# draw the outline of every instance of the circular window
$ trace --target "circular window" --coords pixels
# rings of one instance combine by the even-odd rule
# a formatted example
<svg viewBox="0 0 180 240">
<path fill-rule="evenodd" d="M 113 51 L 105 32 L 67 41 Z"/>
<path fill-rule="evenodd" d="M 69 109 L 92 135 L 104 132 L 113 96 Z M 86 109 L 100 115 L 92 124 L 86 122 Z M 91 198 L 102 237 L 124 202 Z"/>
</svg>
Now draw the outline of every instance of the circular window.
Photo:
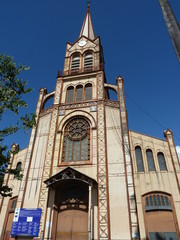
<svg viewBox="0 0 180 240">
<path fill-rule="evenodd" d="M 69 138 L 73 140 L 80 140 L 86 137 L 88 130 L 88 123 L 83 119 L 75 119 L 73 120 L 69 123 L 68 124 L 66 128 L 68 139 Z"/>
</svg>

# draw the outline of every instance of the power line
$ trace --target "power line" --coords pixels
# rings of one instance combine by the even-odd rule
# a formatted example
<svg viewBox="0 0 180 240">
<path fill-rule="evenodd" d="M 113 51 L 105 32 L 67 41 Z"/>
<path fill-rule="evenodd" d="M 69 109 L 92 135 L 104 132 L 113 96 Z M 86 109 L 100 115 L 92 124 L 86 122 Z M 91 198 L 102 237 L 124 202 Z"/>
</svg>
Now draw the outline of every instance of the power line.
<svg viewBox="0 0 180 240">
<path fill-rule="evenodd" d="M 148 112 L 139 104 L 131 97 L 126 93 L 125 94 L 138 108 L 144 113 L 152 120 L 158 125 L 159 125 L 162 130 L 164 130 L 168 128 L 166 127 L 160 122 L 155 118 Z M 173 134 L 174 138 L 180 142 L 180 138 Z"/>
</svg>

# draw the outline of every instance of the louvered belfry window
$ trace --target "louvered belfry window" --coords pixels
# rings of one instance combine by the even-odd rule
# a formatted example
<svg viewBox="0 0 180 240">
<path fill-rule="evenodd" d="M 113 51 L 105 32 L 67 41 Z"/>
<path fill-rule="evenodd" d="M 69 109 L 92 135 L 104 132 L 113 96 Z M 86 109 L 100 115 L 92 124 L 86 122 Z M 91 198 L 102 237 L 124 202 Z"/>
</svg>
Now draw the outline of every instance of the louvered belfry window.
<svg viewBox="0 0 180 240">
<path fill-rule="evenodd" d="M 92 84 L 89 83 L 85 85 L 85 100 L 91 100 L 92 98 Z"/>
<path fill-rule="evenodd" d="M 80 68 L 80 55 L 75 55 L 72 57 L 71 68 L 71 72 L 79 72 Z"/>
<path fill-rule="evenodd" d="M 83 86 L 82 85 L 78 85 L 76 88 L 76 102 L 82 101 L 83 95 Z"/>
<path fill-rule="evenodd" d="M 148 149 L 147 149 L 146 153 L 148 165 L 148 170 L 151 171 L 155 171 L 155 168 L 153 155 L 152 150 Z"/>
<path fill-rule="evenodd" d="M 141 148 L 138 146 L 135 148 L 136 159 L 137 165 L 137 171 L 140 172 L 144 172 L 144 168 L 142 154 Z"/>
<path fill-rule="evenodd" d="M 85 71 L 89 71 L 92 70 L 93 66 L 93 57 L 92 53 L 86 53 L 84 57 L 84 69 Z"/>
<path fill-rule="evenodd" d="M 74 94 L 74 88 L 75 87 L 71 86 L 67 88 L 66 98 L 66 102 L 69 103 L 73 102 Z"/>
<path fill-rule="evenodd" d="M 158 158 L 159 166 L 161 171 L 166 170 L 167 170 L 166 164 L 165 161 L 164 154 L 161 152 L 160 152 L 157 154 Z"/>
<path fill-rule="evenodd" d="M 71 121 L 66 125 L 64 135 L 63 154 L 63 162 L 68 162 L 75 161 L 73 162 L 81 161 L 85 161 L 90 160 L 90 128 L 89 124 L 85 119 L 81 118 L 76 118 Z"/>
</svg>

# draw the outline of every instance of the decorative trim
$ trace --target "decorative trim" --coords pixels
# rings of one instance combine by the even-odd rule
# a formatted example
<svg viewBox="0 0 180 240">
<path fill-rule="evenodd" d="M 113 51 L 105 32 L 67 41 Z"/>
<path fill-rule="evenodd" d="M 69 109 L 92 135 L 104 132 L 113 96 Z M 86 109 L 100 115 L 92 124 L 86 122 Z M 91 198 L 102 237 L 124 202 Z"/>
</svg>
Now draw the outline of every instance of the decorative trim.
<svg viewBox="0 0 180 240">
<path fill-rule="evenodd" d="M 84 117 L 88 119 L 91 126 L 91 129 L 96 129 L 96 124 L 95 120 L 91 114 L 87 112 L 80 110 L 76 110 L 66 115 L 65 116 L 61 121 L 58 126 L 58 131 L 61 131 L 62 130 L 65 123 L 66 122 L 71 118 L 74 117 L 80 116 Z"/>
<path fill-rule="evenodd" d="M 97 144 L 98 148 L 97 157 L 98 155 L 97 162 L 98 160 L 97 170 L 98 176 L 97 174 L 98 180 L 98 193 L 99 205 L 98 212 L 99 230 L 98 228 L 99 234 L 99 239 L 109 240 L 110 238 L 110 229 L 109 214 L 108 193 L 108 187 L 107 160 L 105 136 L 105 108 L 104 101 L 99 101 L 98 103 L 97 120 L 98 127 L 97 136 Z M 104 96 L 103 91 L 104 91 L 103 84 L 103 77 L 102 73 L 101 73 L 97 75 L 97 77 L 98 97 L 102 100 Z"/>
<path fill-rule="evenodd" d="M 63 183 L 69 181 L 79 181 L 85 183 L 90 186 L 97 185 L 97 182 L 93 179 L 86 175 L 70 167 L 68 167 L 66 168 L 48 179 L 43 182 L 49 187 L 53 189 L 55 189 L 58 184 Z"/>
</svg>

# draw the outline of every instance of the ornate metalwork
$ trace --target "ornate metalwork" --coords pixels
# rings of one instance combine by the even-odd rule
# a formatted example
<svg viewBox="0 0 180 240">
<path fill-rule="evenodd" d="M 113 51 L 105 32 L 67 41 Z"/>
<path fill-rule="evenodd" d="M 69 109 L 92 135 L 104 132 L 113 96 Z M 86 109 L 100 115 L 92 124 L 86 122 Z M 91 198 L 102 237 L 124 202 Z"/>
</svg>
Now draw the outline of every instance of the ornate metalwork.
<svg viewBox="0 0 180 240">
<path fill-rule="evenodd" d="M 63 162 L 78 161 L 85 161 L 90 160 L 90 131 L 89 123 L 83 118 L 74 118 L 66 125 L 64 133 L 63 155 Z"/>
<path fill-rule="evenodd" d="M 97 66 L 93 66 L 93 67 L 89 69 L 83 68 L 76 69 L 76 71 L 66 70 L 68 71 L 63 71 L 63 76 L 70 75 L 76 75 L 81 73 L 85 73 L 83 72 L 88 73 L 89 72 L 103 70 L 104 69 L 104 65 L 102 64 L 101 64 Z"/>
<path fill-rule="evenodd" d="M 105 104 L 107 106 L 109 106 L 115 108 L 119 108 L 119 102 L 117 101 L 109 100 L 107 101 L 106 99 Z"/>
<path fill-rule="evenodd" d="M 70 168 L 72 167 L 67 167 L 67 168 L 63 170 L 55 175 L 44 181 L 44 182 L 47 186 L 48 187 L 55 189 L 57 185 L 66 181 L 79 181 L 92 186 L 96 186 L 97 184 L 95 180 L 87 176 L 86 175 L 79 172 L 74 169 Z"/>
<path fill-rule="evenodd" d="M 67 109 L 75 109 L 90 106 L 88 107 L 97 105 L 97 101 L 90 101 L 88 102 L 77 103 L 67 104 L 61 104 L 60 109 L 60 110 Z"/>
<path fill-rule="evenodd" d="M 81 118 L 79 120 L 79 118 L 77 119 L 73 119 L 66 127 L 66 136 L 71 139 L 74 140 L 80 140 L 86 137 L 87 134 L 89 129 L 89 126 L 85 120 Z"/>
<path fill-rule="evenodd" d="M 52 112 L 53 108 L 52 106 L 46 109 L 43 109 L 40 114 L 40 118 L 41 117 L 48 114 Z"/>
</svg>

